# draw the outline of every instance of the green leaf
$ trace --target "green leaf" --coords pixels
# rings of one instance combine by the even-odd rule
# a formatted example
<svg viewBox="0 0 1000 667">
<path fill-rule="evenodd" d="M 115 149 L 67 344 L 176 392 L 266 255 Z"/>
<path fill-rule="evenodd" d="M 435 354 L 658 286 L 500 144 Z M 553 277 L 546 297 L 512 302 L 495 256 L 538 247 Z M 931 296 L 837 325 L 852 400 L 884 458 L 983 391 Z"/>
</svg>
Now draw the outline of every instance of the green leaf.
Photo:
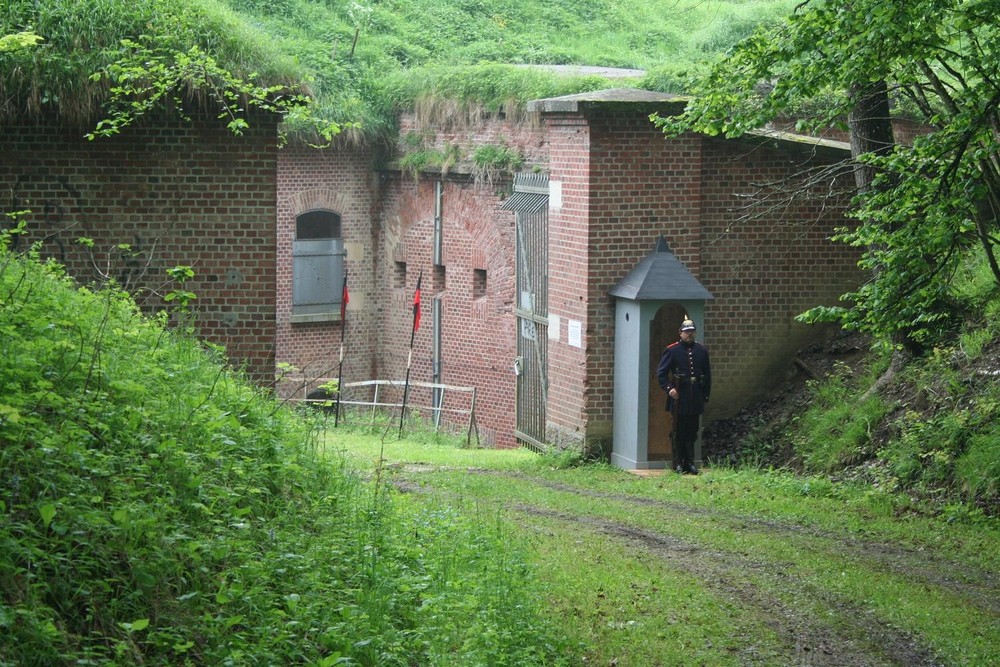
<svg viewBox="0 0 1000 667">
<path fill-rule="evenodd" d="M 48 528 L 52 521 L 56 513 L 56 506 L 52 504 L 47 504 L 40 507 L 39 510 L 45 528 Z"/>
<path fill-rule="evenodd" d="M 127 632 L 131 633 L 143 630 L 148 627 L 150 622 L 148 618 L 136 620 L 130 623 L 124 622 L 120 624 Z"/>
</svg>

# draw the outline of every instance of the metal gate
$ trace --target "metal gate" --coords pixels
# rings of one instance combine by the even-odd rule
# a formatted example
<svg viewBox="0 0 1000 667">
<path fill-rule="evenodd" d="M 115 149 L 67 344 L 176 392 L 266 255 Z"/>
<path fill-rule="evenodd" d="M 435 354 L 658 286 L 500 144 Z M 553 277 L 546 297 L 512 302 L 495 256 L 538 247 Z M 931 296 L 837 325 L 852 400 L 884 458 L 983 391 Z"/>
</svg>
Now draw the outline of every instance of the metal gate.
<svg viewBox="0 0 1000 667">
<path fill-rule="evenodd" d="M 548 316 L 547 312 L 548 224 L 548 176 L 540 174 L 516 174 L 514 184 L 514 194 L 505 202 L 503 209 L 515 211 L 516 241 L 516 302 L 514 311 L 517 319 L 517 357 L 515 361 L 516 387 L 516 415 L 515 436 L 526 445 L 539 449 L 545 447 L 546 433 Z"/>
</svg>

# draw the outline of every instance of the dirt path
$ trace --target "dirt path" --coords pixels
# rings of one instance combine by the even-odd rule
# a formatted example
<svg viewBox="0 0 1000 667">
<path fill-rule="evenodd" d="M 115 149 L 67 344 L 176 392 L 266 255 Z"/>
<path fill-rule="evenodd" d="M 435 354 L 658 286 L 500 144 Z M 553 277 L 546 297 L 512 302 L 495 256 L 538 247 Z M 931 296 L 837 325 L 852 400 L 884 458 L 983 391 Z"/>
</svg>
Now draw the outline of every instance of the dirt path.
<svg viewBox="0 0 1000 667">
<path fill-rule="evenodd" d="M 823 548 L 846 559 L 874 561 L 883 569 L 893 572 L 911 581 L 918 580 L 930 585 L 946 589 L 984 611 L 1000 615 L 1000 582 L 993 573 L 971 568 L 966 564 L 951 560 L 933 551 L 920 551 L 887 542 L 863 540 L 816 528 L 732 514 L 715 510 L 621 494 L 607 494 L 536 478 L 530 478 L 539 486 L 596 498 L 663 508 L 664 513 L 694 516 L 725 522 L 735 529 L 753 530 L 792 537 L 799 536 L 824 540 Z M 498 471 L 480 470 L 480 474 L 497 474 Z"/>
<path fill-rule="evenodd" d="M 509 505 L 508 510 L 557 521 L 581 530 L 595 531 L 660 559 L 671 569 L 679 571 L 768 625 L 783 642 L 786 664 L 849 667 L 864 667 L 885 665 L 932 666 L 941 664 L 917 636 L 890 625 L 870 611 L 800 578 L 777 559 L 719 550 L 691 541 L 607 518 L 567 513 L 521 501 Z M 710 520 L 736 532 L 758 533 L 786 538 L 848 562 L 864 562 L 872 571 L 887 571 L 922 586 L 945 590 L 986 613 L 1000 614 L 1000 587 L 994 574 L 978 570 L 930 551 L 921 551 L 882 541 L 861 539 L 815 528 L 739 515 L 726 511 L 622 494 L 608 494 L 556 482 L 518 472 L 470 469 L 469 474 L 505 476 L 553 490 L 624 504 L 662 509 L 665 516 L 679 516 Z M 741 648 L 738 660 L 745 665 L 773 664 L 774 655 L 762 659 L 751 644 Z M 424 482 L 426 468 L 406 470 L 407 478 Z M 400 479 L 404 491 L 428 490 Z"/>
<path fill-rule="evenodd" d="M 731 600 L 772 629 L 785 645 L 787 664 L 839 667 L 894 665 L 914 667 L 939 665 L 928 651 L 913 637 L 888 627 L 867 613 L 810 588 L 807 583 L 790 576 L 778 566 L 729 553 L 707 550 L 696 544 L 607 520 L 565 514 L 525 505 L 516 505 L 512 509 L 584 526 L 640 548 L 668 562 L 671 568 L 681 571 L 723 597 Z M 744 665 L 773 664 L 773 657 L 763 664 L 751 645 L 744 646 L 740 661 Z M 774 593 L 778 590 L 793 592 L 798 604 L 792 605 Z"/>
</svg>

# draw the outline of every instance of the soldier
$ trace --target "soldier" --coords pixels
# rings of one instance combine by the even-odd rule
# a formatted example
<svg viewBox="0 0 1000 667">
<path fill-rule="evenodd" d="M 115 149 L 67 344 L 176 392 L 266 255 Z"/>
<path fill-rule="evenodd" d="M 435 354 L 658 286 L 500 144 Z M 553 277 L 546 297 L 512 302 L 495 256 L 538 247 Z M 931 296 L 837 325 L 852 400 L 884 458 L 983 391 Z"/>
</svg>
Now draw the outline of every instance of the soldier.
<svg viewBox="0 0 1000 667">
<path fill-rule="evenodd" d="M 705 403 L 709 400 L 711 385 L 711 376 L 708 350 L 695 341 L 696 329 L 694 322 L 685 316 L 679 330 L 680 340 L 667 346 L 662 354 L 657 373 L 659 384 L 668 394 L 666 409 L 672 413 L 674 422 L 673 456 L 677 472 L 695 475 L 699 472 L 694 465 L 694 445 L 697 439 Z"/>
</svg>

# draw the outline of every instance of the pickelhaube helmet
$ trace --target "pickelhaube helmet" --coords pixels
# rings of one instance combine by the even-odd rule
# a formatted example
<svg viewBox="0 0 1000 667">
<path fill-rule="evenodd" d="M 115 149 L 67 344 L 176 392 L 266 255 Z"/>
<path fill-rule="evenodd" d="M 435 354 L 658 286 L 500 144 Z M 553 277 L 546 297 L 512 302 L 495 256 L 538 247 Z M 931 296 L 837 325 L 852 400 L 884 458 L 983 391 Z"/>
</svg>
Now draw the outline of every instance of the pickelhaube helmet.
<svg viewBox="0 0 1000 667">
<path fill-rule="evenodd" d="M 684 320 L 683 320 L 679 329 L 681 331 L 696 331 L 696 326 L 693 320 L 692 320 L 686 316 Z"/>
</svg>

